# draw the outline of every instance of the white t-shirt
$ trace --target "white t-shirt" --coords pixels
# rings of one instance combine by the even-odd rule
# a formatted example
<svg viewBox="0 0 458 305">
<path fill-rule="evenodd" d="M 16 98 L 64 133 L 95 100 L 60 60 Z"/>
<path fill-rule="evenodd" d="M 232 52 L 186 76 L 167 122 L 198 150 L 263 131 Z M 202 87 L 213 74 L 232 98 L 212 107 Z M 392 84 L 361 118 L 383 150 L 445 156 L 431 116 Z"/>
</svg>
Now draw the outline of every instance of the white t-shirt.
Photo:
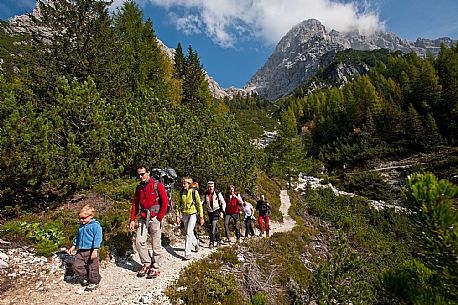
<svg viewBox="0 0 458 305">
<path fill-rule="evenodd" d="M 245 217 L 251 217 L 253 213 L 253 207 L 251 203 L 247 202 L 246 205 L 242 205 L 242 210 L 244 213 Z"/>
</svg>

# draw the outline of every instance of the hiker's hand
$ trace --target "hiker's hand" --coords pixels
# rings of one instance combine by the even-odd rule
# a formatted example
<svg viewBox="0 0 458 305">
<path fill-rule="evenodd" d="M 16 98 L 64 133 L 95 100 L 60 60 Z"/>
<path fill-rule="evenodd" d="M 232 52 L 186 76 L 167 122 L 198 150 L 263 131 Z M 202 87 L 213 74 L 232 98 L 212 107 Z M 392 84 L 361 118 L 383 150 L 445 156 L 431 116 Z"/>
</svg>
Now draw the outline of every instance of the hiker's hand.
<svg viewBox="0 0 458 305">
<path fill-rule="evenodd" d="M 204 219 L 202 216 L 200 219 L 200 225 L 202 226 L 204 223 Z"/>
<path fill-rule="evenodd" d="M 73 255 L 74 252 L 76 247 L 74 246 L 71 247 L 71 248 L 67 250 L 67 252 L 69 255 Z"/>
<path fill-rule="evenodd" d="M 91 258 L 92 260 L 96 258 L 97 258 L 98 254 L 98 249 L 93 249 L 92 253 L 91 254 Z"/>
<path fill-rule="evenodd" d="M 181 220 L 179 216 L 176 216 L 176 223 L 179 225 L 181 222 Z"/>
<path fill-rule="evenodd" d="M 130 221 L 129 225 L 129 229 L 130 231 L 134 231 L 135 229 L 135 221 Z"/>
<path fill-rule="evenodd" d="M 224 217 L 224 213 L 222 212 L 220 212 L 220 218 L 223 219 Z"/>
</svg>

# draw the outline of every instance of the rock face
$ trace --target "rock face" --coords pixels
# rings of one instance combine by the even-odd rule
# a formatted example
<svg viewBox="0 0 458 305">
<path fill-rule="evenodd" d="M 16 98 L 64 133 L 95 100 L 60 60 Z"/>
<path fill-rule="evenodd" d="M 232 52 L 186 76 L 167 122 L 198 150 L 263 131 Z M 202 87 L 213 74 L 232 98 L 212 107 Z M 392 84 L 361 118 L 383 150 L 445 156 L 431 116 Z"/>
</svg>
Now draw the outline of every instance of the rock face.
<svg viewBox="0 0 458 305">
<path fill-rule="evenodd" d="M 441 43 L 450 46 L 457 42 L 449 38 L 441 38 L 436 40 L 418 39 L 414 43 L 398 37 L 394 34 L 381 32 L 366 36 L 355 33 L 342 33 L 332 30 L 328 32 L 318 20 L 308 19 L 296 25 L 281 39 L 273 53 L 264 65 L 247 83 L 245 88 L 256 92 L 261 96 L 270 100 L 284 96 L 303 84 L 315 74 L 321 67 L 325 67 L 326 62 L 329 62 L 338 51 L 351 48 L 357 50 L 371 50 L 385 48 L 393 51 L 398 50 L 406 53 L 413 52 L 424 58 L 429 51 L 436 57 L 439 52 Z"/>
</svg>

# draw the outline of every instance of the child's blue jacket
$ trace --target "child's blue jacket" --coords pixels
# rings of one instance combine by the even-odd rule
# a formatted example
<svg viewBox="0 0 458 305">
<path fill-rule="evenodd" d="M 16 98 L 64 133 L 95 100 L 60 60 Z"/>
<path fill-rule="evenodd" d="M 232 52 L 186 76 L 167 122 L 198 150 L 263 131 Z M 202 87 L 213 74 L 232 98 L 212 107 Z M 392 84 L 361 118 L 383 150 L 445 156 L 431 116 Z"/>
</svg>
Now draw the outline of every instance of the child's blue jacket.
<svg viewBox="0 0 458 305">
<path fill-rule="evenodd" d="M 95 218 L 87 224 L 81 224 L 78 230 L 77 236 L 73 241 L 73 245 L 83 250 L 88 249 L 96 249 L 100 248 L 102 240 L 102 229 L 100 224 Z"/>
</svg>

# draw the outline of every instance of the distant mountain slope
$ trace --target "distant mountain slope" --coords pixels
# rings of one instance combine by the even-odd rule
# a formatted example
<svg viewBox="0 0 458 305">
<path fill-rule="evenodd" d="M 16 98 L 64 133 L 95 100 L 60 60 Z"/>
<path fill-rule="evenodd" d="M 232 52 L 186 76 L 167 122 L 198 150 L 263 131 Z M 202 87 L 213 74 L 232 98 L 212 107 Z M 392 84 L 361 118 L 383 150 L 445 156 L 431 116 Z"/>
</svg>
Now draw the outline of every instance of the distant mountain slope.
<svg viewBox="0 0 458 305">
<path fill-rule="evenodd" d="M 281 39 L 273 53 L 267 61 L 246 84 L 246 89 L 254 91 L 263 97 L 272 100 L 286 95 L 298 87 L 303 85 L 322 68 L 325 63 L 331 63 L 334 55 L 339 51 L 347 49 L 364 50 L 372 50 L 384 48 L 394 51 L 398 50 L 406 53 L 413 52 L 424 58 L 429 51 L 435 56 L 439 53 L 441 43 L 450 46 L 457 42 L 449 38 L 442 38 L 434 40 L 422 39 L 412 42 L 402 39 L 391 33 L 377 33 L 370 36 L 365 36 L 355 33 L 342 33 L 332 30 L 328 32 L 318 20 L 308 19 L 296 25 Z M 323 60 L 324 55 L 326 60 Z"/>
</svg>

